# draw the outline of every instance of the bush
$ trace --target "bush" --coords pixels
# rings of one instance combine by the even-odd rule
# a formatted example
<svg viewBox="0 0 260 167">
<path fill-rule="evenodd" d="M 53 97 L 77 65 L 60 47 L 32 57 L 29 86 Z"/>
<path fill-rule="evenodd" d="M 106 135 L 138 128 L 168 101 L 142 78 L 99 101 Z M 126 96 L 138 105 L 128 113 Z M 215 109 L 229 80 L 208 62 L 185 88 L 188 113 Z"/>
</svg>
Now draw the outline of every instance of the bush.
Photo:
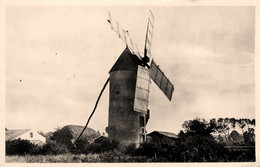
<svg viewBox="0 0 260 167">
<path fill-rule="evenodd" d="M 231 150 L 229 150 L 228 153 L 228 161 L 233 162 L 255 162 L 256 158 L 255 160 L 255 149 L 253 148 L 251 149 L 245 150 L 241 149 L 240 151 L 240 149 L 236 150 L 237 149 Z"/>
<path fill-rule="evenodd" d="M 17 155 L 34 154 L 39 154 L 40 152 L 40 147 L 39 147 L 36 145 L 29 142 L 31 141 L 19 139 L 16 139 L 11 141 L 6 141 L 6 155 Z"/>
<path fill-rule="evenodd" d="M 119 142 L 118 142 L 114 140 L 110 141 L 109 139 L 105 139 L 103 140 L 98 143 L 94 143 L 90 144 L 86 147 L 85 147 L 84 151 L 86 151 L 83 153 L 101 153 L 109 151 L 113 151 L 115 149 L 119 147 Z"/>
<path fill-rule="evenodd" d="M 73 146 L 73 147 L 70 148 L 70 151 L 75 154 L 80 154 L 86 152 L 87 148 L 89 145 L 89 143 L 87 139 L 83 138 L 84 139 L 80 139 L 76 140 Z"/>
<path fill-rule="evenodd" d="M 180 162 L 222 162 L 227 161 L 227 157 L 228 151 L 224 148 L 223 144 L 218 143 L 209 137 L 204 136 L 200 135 L 194 135 L 192 136 L 187 136 L 180 138 L 178 142 L 177 143 L 178 148 L 179 148 L 176 154 L 175 161 Z"/>
<path fill-rule="evenodd" d="M 44 145 L 43 144 L 42 150 L 42 154 L 47 155 L 55 155 L 68 153 L 69 151 L 65 145 L 56 143 L 57 142 L 51 141 L 50 142 Z"/>
<path fill-rule="evenodd" d="M 136 144 L 135 143 L 131 143 L 133 144 L 130 144 L 124 148 L 123 149 L 125 153 L 125 154 L 130 155 L 131 155 L 135 152 L 136 148 Z"/>
<path fill-rule="evenodd" d="M 137 156 L 143 156 L 152 157 L 156 157 L 159 151 L 159 147 L 158 149 L 154 143 L 144 143 L 142 144 L 141 144 L 139 148 L 135 149 L 132 153 L 132 155 Z"/>
<path fill-rule="evenodd" d="M 17 140 L 7 141 L 6 142 L 6 155 L 24 155 L 28 154 L 33 155 L 41 155 L 39 154 L 47 155 L 51 155 L 64 154 L 69 152 L 65 145 L 57 144 L 55 143 L 57 142 L 51 141 L 48 143 L 41 146 L 36 145 L 27 140 L 15 139 Z"/>
<path fill-rule="evenodd" d="M 176 140 L 168 138 L 157 138 L 155 135 L 151 141 L 146 143 L 142 143 L 139 148 L 132 150 L 128 148 L 130 151 L 131 152 L 130 155 L 135 156 L 144 156 L 151 159 L 153 161 L 173 161 L 175 160 L 171 157 L 176 157 L 179 152 L 179 149 L 177 145 L 176 144 Z"/>
</svg>

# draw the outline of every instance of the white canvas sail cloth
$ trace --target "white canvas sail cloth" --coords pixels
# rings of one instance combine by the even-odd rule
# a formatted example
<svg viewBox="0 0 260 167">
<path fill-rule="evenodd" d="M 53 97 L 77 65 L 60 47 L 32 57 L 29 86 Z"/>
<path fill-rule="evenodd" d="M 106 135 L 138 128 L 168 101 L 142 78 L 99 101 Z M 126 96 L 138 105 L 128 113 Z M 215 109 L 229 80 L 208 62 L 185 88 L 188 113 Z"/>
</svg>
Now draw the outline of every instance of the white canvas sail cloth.
<svg viewBox="0 0 260 167">
<path fill-rule="evenodd" d="M 148 105 L 149 101 L 150 77 L 150 70 L 143 67 L 139 65 L 138 67 L 137 76 L 136 87 L 135 94 L 134 107 L 134 111 L 145 113 L 147 113 Z"/>
</svg>

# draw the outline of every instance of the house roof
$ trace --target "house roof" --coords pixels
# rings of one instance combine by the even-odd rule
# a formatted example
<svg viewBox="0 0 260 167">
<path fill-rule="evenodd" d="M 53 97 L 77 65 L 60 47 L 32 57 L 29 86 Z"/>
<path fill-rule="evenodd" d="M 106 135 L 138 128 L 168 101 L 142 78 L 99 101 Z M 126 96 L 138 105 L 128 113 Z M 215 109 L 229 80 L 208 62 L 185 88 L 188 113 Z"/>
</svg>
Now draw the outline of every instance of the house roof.
<svg viewBox="0 0 260 167">
<path fill-rule="evenodd" d="M 128 48 L 126 48 L 121 54 L 120 56 L 109 72 L 109 73 L 114 71 L 125 70 L 130 70 L 137 71 L 138 64 L 139 65 L 141 65 L 141 61 L 136 55 L 132 54 Z"/>
<path fill-rule="evenodd" d="M 158 134 L 164 136 L 171 138 L 178 138 L 178 137 L 175 133 L 162 131 L 154 131 L 150 133 L 149 132 L 148 136 L 152 136 L 157 134 L 158 136 Z"/>
<path fill-rule="evenodd" d="M 73 138 L 71 139 L 76 139 L 80 134 L 82 131 L 84 127 L 85 126 L 75 125 L 66 125 L 68 126 L 64 126 L 58 133 L 58 137 L 64 137 L 68 135 L 69 132 L 69 136 Z M 95 136 L 98 134 L 96 131 L 91 128 L 89 128 L 87 127 L 84 132 L 83 131 L 82 137 L 86 137 Z"/>
<path fill-rule="evenodd" d="M 65 126 L 57 132 L 55 139 L 56 142 L 64 144 L 69 146 L 73 144 L 78 137 L 82 131 L 84 127 L 85 126 L 75 125 L 68 125 L 66 126 Z M 84 139 L 91 140 L 95 138 L 100 135 L 99 133 L 94 130 L 90 128 L 86 128 L 81 137 L 81 139 Z"/>
<path fill-rule="evenodd" d="M 5 135 L 5 140 L 7 141 L 8 140 L 12 140 L 17 137 L 20 136 L 25 133 L 29 131 L 31 129 L 16 129 L 12 130 L 6 130 Z"/>
<path fill-rule="evenodd" d="M 105 139 L 108 139 L 108 136 L 102 136 L 104 135 L 98 137 L 92 140 L 95 142 L 98 141 Z"/>
</svg>

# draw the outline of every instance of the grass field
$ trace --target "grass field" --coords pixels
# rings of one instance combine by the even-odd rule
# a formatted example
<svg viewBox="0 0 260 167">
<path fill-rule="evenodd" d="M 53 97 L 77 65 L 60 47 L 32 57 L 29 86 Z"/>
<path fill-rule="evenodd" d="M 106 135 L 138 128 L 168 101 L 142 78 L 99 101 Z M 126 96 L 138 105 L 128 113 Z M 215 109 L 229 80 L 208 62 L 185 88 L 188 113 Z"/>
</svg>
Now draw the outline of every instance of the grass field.
<svg viewBox="0 0 260 167">
<path fill-rule="evenodd" d="M 11 156 L 6 156 L 6 160 L 7 164 L 9 162 L 28 163 L 51 163 L 62 162 L 66 163 L 85 162 L 101 162 L 100 158 L 98 154 L 86 154 L 88 155 L 82 154 L 78 155 L 68 154 L 65 154 L 61 155 L 33 155 L 17 156 L 19 155 Z"/>
<path fill-rule="evenodd" d="M 122 162 L 176 162 L 174 161 L 170 161 L 166 158 L 162 157 L 132 156 L 131 156 L 124 153 L 120 151 L 115 150 L 113 151 L 105 152 L 97 154 L 93 153 L 85 154 L 71 154 L 73 153 L 54 155 L 10 155 L 6 156 L 6 163 L 84 163 L 88 162 L 93 163 L 101 162 L 106 163 L 113 162 L 111 163 Z M 255 157 L 254 150 L 252 153 L 250 150 L 244 151 L 242 152 L 236 150 L 232 152 L 233 156 L 226 160 L 214 161 L 211 162 L 255 162 Z M 178 162 L 185 162 L 183 161 L 175 161 Z M 190 161 L 193 162 L 197 162 L 195 161 Z"/>
<path fill-rule="evenodd" d="M 83 154 L 75 155 L 71 154 L 53 155 L 28 155 L 20 156 L 16 155 L 12 156 L 6 156 L 6 163 L 58 163 L 62 162 L 63 163 L 72 163 L 97 162 L 150 162 L 155 160 L 149 159 L 146 157 L 132 157 L 124 155 L 120 155 L 115 153 L 111 153 L 93 154 Z"/>
</svg>

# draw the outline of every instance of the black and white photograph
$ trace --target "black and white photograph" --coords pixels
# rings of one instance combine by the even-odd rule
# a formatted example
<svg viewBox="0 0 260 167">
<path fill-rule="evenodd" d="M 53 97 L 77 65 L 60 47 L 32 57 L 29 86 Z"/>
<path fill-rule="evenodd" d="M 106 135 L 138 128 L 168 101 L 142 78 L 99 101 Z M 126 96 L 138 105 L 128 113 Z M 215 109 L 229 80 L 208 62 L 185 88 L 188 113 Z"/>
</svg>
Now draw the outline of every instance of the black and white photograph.
<svg viewBox="0 0 260 167">
<path fill-rule="evenodd" d="M 5 5 L 5 54 L 4 85 L 4 132 L 3 137 L 4 163 L 118 163 L 166 163 L 170 164 L 185 163 L 241 163 L 247 162 L 253 166 L 257 166 L 256 139 L 256 79 L 256 5 L 152 5 L 143 5 Z"/>
</svg>

